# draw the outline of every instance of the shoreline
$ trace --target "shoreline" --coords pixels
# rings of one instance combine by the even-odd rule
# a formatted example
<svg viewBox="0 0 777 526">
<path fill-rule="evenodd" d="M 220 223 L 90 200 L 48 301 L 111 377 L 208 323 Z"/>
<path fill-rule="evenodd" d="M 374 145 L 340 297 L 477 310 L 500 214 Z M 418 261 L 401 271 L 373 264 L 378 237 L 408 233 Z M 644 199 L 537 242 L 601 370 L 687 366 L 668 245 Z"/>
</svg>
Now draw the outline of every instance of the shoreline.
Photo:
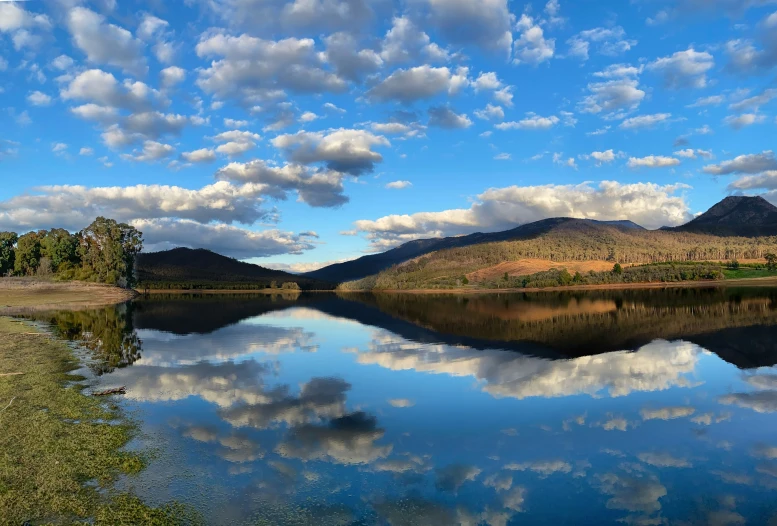
<svg viewBox="0 0 777 526">
<path fill-rule="evenodd" d="M 395 290 L 391 289 L 371 290 L 337 290 L 336 292 L 344 294 L 380 293 L 435 294 L 479 294 L 502 293 L 525 293 L 569 291 L 611 290 L 650 289 L 685 288 L 711 288 L 727 286 L 757 285 L 768 286 L 777 286 L 777 277 L 761 277 L 757 278 L 746 278 L 715 281 L 709 280 L 701 281 L 667 282 L 623 283 L 595 285 L 578 285 L 538 288 L 513 288 L 491 289 L 462 288 L 450 289 L 403 289 Z"/>
<path fill-rule="evenodd" d="M 58 309 L 67 309 L 72 310 L 113 305 L 126 302 L 136 297 L 137 293 L 133 290 L 102 284 L 82 282 L 65 282 L 45 281 L 22 278 L 0 278 L 0 315 L 12 315 L 40 311 Z"/>
</svg>

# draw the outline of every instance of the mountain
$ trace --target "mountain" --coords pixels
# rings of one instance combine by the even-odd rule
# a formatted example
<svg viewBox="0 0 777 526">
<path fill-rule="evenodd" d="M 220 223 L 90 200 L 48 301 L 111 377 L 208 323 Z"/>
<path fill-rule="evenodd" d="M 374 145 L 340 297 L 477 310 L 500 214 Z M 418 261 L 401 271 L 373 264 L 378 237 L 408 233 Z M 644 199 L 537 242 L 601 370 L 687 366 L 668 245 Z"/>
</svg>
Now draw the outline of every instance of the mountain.
<svg viewBox="0 0 777 526">
<path fill-rule="evenodd" d="M 753 197 L 743 196 L 731 196 L 722 200 L 707 211 L 686 224 L 679 227 L 666 229 L 675 231 L 705 233 L 722 236 L 741 236 L 748 237 L 777 235 L 777 208 L 760 196 Z"/>
<path fill-rule="evenodd" d="M 136 268 L 140 287 L 159 288 L 175 288 L 176 284 L 194 285 L 198 288 L 217 288 L 221 285 L 229 284 L 235 288 L 265 288 L 275 281 L 279 287 L 286 282 L 294 282 L 304 289 L 332 289 L 333 285 L 318 280 L 304 277 L 243 262 L 203 249 L 176 248 L 171 250 L 151 253 L 142 253 L 137 257 Z"/>
<path fill-rule="evenodd" d="M 528 239 L 542 235 L 561 225 L 571 222 L 578 224 L 605 225 L 625 230 L 644 230 L 644 228 L 630 221 L 601 221 L 566 218 L 551 218 L 523 225 L 510 230 L 491 233 L 475 233 L 463 236 L 429 239 L 414 240 L 382 253 L 362 257 L 355 260 L 328 266 L 321 269 L 303 274 L 305 277 L 323 280 L 334 283 L 340 283 L 359 279 L 376 274 L 392 266 L 429 253 L 445 249 L 465 247 L 479 244 L 513 240 Z"/>
</svg>

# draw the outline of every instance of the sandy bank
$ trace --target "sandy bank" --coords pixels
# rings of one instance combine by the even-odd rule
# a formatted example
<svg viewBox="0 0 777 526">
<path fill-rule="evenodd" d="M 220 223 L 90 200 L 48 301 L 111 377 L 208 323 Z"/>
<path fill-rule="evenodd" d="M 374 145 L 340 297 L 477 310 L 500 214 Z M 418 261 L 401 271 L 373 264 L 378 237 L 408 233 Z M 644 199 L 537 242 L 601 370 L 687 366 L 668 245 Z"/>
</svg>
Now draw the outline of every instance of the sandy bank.
<svg viewBox="0 0 777 526">
<path fill-rule="evenodd" d="M 106 285 L 80 282 L 63 282 L 43 281 L 20 278 L 0 278 L 0 315 L 17 314 L 33 311 L 56 309 L 75 309 L 110 305 L 125 302 L 136 296 L 134 291 Z"/>
</svg>

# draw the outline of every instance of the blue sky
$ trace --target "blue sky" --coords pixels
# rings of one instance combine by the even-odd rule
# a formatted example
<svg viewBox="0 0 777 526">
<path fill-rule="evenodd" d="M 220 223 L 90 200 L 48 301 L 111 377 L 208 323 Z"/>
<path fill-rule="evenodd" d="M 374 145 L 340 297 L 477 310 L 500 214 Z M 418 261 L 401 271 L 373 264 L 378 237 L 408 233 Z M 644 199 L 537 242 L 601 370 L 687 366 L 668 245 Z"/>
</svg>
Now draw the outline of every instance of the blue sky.
<svg viewBox="0 0 777 526">
<path fill-rule="evenodd" d="M 502 0 L 189 0 L 185 2 L 38 0 L 0 3 L 0 227 L 17 232 L 59 226 L 78 231 L 99 214 L 130 222 L 143 231 L 148 250 L 194 245 L 271 266 L 302 270 L 388 248 L 415 238 L 499 230 L 546 217 L 565 216 L 633 220 L 649 228 L 682 223 L 730 193 L 760 194 L 777 203 L 777 161 L 774 154 L 777 47 L 777 2 L 769 0 L 673 0 L 509 2 Z"/>
</svg>

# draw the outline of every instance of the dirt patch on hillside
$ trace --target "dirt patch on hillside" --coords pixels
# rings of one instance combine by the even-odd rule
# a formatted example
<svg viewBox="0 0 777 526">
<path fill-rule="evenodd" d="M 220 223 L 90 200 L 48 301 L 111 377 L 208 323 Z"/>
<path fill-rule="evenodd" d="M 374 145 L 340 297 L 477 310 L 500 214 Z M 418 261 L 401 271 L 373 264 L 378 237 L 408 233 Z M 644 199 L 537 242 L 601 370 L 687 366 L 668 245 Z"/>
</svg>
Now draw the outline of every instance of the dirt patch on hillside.
<svg viewBox="0 0 777 526">
<path fill-rule="evenodd" d="M 591 271 L 603 271 L 612 270 L 614 263 L 606 261 L 582 261 L 554 262 L 549 260 L 533 259 L 523 259 L 518 261 L 504 262 L 494 266 L 478 270 L 467 275 L 467 279 L 473 283 L 496 280 L 502 278 L 506 271 L 510 277 L 524 276 L 557 268 L 566 268 L 572 275 L 576 272 L 585 273 Z"/>
</svg>

